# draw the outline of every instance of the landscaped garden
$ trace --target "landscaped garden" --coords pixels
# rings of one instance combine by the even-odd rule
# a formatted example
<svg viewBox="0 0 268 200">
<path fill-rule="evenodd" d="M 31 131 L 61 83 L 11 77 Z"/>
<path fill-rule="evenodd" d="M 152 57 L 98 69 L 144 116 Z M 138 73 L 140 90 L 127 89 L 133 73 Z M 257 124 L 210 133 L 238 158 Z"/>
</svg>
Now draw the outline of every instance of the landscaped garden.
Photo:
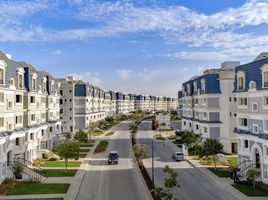
<svg viewBox="0 0 268 200">
<path fill-rule="evenodd" d="M 216 170 L 213 168 L 208 168 L 208 170 L 209 170 L 213 173 L 219 177 L 226 177 L 224 178 L 230 177 L 230 173 L 228 169 L 226 168 L 217 168 Z"/>
<path fill-rule="evenodd" d="M 234 187 L 241 192 L 248 196 L 268 196 L 268 191 L 260 188 L 258 187 L 257 187 L 254 189 L 250 183 L 246 182 L 236 182 L 238 183 L 234 183 L 233 186 Z"/>
<path fill-rule="evenodd" d="M 103 141 L 100 141 L 96 148 L 94 153 L 100 153 L 106 151 L 107 145 L 108 147 L 109 142 L 105 140 L 101 140 Z"/>
<path fill-rule="evenodd" d="M 66 193 L 69 187 L 69 184 L 55 184 L 45 183 L 27 182 L 23 182 L 21 183 L 16 183 L 14 187 L 6 194 L 11 195 L 17 195 L 36 194 L 53 194 L 62 193 Z"/>
<path fill-rule="evenodd" d="M 75 175 L 77 171 L 76 169 L 68 169 L 65 173 L 65 170 L 63 169 L 42 169 L 42 171 L 36 171 L 40 174 L 47 177 L 70 177 L 75 176 Z"/>
<path fill-rule="evenodd" d="M 65 162 L 63 161 L 48 161 L 44 162 L 41 166 L 42 167 L 65 167 Z M 82 162 L 74 161 L 69 161 L 67 167 L 80 167 L 81 163 Z"/>
</svg>

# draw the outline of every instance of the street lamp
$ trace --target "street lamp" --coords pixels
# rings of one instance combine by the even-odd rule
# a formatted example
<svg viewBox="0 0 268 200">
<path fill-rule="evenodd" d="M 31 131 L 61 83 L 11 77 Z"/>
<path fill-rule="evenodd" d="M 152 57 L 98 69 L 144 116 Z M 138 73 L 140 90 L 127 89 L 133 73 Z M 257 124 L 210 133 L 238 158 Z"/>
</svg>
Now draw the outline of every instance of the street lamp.
<svg viewBox="0 0 268 200">
<path fill-rule="evenodd" d="M 154 134 L 153 132 L 152 142 L 152 146 L 151 144 L 152 148 L 151 151 L 152 149 L 152 189 L 156 188 L 155 187 L 154 180 Z"/>
</svg>

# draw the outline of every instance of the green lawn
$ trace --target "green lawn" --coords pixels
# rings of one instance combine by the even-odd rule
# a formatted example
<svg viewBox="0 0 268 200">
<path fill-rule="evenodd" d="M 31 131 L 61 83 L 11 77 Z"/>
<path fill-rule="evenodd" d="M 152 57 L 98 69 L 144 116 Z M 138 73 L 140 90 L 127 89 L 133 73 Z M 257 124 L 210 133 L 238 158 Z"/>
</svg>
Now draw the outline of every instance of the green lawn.
<svg viewBox="0 0 268 200">
<path fill-rule="evenodd" d="M 216 170 L 213 168 L 208 168 L 208 170 L 209 170 L 215 174 L 216 175 L 220 177 L 230 177 L 230 171 L 229 173 L 228 169 L 225 169 L 219 168 Z"/>
<path fill-rule="evenodd" d="M 40 166 L 42 167 L 65 167 L 65 162 L 63 161 L 47 161 Z M 82 162 L 70 161 L 68 163 L 68 167 L 80 167 L 81 163 Z"/>
<path fill-rule="evenodd" d="M 80 149 L 80 152 L 87 152 L 91 149 L 88 148 L 86 149 Z"/>
<path fill-rule="evenodd" d="M 46 184 L 38 183 L 29 182 L 25 183 L 20 183 L 16 184 L 14 188 L 10 191 L 9 191 L 8 195 L 16 195 L 33 194 L 53 194 L 62 193 L 66 193 L 69 187 L 69 184 Z"/>
<path fill-rule="evenodd" d="M 79 156 L 79 158 L 85 158 L 87 154 L 88 153 L 80 153 Z"/>
<path fill-rule="evenodd" d="M 230 161 L 230 164 L 237 166 L 238 164 L 238 160 L 237 156 L 226 156 L 226 159 L 229 163 Z"/>
<path fill-rule="evenodd" d="M 82 147 L 91 147 L 95 144 L 91 143 L 80 143 L 79 146 Z"/>
<path fill-rule="evenodd" d="M 106 136 L 110 136 L 114 134 L 116 132 L 112 131 L 109 131 L 109 132 L 104 135 Z"/>
<path fill-rule="evenodd" d="M 106 149 L 109 143 L 108 141 L 102 140 L 104 141 L 100 141 L 96 148 L 94 153 L 98 153 L 106 151 Z"/>
<path fill-rule="evenodd" d="M 71 177 L 75 175 L 77 171 L 77 170 L 72 169 L 68 169 L 66 174 L 65 175 L 65 170 L 63 169 L 43 169 L 42 171 L 38 171 L 38 173 L 47 177 L 64 177 L 66 176 Z"/>
<path fill-rule="evenodd" d="M 254 190 L 251 184 L 243 183 L 235 183 L 237 184 L 233 184 L 233 188 L 234 187 L 240 191 L 241 192 L 248 196 L 268 196 L 268 192 L 260 189 L 258 188 L 257 188 Z"/>
</svg>

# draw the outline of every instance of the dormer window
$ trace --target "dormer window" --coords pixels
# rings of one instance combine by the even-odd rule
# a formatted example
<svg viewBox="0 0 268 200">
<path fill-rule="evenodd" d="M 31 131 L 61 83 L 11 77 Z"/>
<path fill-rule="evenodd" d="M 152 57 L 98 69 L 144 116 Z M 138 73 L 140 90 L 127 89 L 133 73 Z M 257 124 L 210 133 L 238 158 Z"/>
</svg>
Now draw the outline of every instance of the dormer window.
<svg viewBox="0 0 268 200">
<path fill-rule="evenodd" d="M 0 84 L 3 85 L 4 83 L 4 69 L 1 69 L 0 67 Z"/>
<path fill-rule="evenodd" d="M 189 96 L 190 94 L 190 84 L 187 84 L 187 90 L 186 95 Z"/>
<path fill-rule="evenodd" d="M 23 87 L 23 79 L 24 69 L 22 68 L 17 68 L 16 72 L 17 70 L 18 80 L 18 88 L 22 89 Z"/>
<path fill-rule="evenodd" d="M 196 81 L 193 83 L 194 87 L 194 94 L 196 95 L 198 91 L 197 90 L 197 82 Z"/>
<path fill-rule="evenodd" d="M 240 91 L 241 91 L 245 89 L 245 72 L 241 71 L 240 70 L 237 74 L 237 90 Z"/>
<path fill-rule="evenodd" d="M 201 81 L 201 93 L 205 93 L 206 89 L 206 81 L 207 80 L 203 79 Z"/>
<path fill-rule="evenodd" d="M 32 89 L 34 91 L 36 91 L 36 80 L 37 74 L 36 73 L 32 73 L 31 75 L 31 79 Z"/>
<path fill-rule="evenodd" d="M 5 62 L 6 61 L 0 60 L 0 85 L 4 85 L 5 83 L 5 69 L 7 66 Z"/>
<path fill-rule="evenodd" d="M 54 81 L 51 81 L 51 91 L 50 91 L 53 95 L 54 93 L 55 88 L 54 85 Z"/>
<path fill-rule="evenodd" d="M 43 81 L 42 85 L 43 93 L 45 93 L 47 92 L 47 78 L 45 77 L 42 79 Z"/>
<path fill-rule="evenodd" d="M 268 64 L 263 65 L 260 69 L 262 70 L 262 87 L 264 88 L 268 88 Z"/>
</svg>

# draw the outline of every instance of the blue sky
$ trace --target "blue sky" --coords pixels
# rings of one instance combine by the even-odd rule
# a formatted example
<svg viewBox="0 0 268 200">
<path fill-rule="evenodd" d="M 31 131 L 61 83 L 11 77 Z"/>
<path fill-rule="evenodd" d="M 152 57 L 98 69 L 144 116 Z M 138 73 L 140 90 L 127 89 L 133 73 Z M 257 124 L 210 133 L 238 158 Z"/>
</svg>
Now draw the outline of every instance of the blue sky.
<svg viewBox="0 0 268 200">
<path fill-rule="evenodd" d="M 27 1 L 1 0 L 0 5 L 0 14 L 2 23 L 0 25 L 0 49 L 12 55 L 13 60 L 24 60 L 32 64 L 38 69 L 47 70 L 57 77 L 72 75 L 106 89 L 111 89 L 126 92 L 160 95 L 176 96 L 181 83 L 194 75 L 201 74 L 204 69 L 219 67 L 223 61 L 238 60 L 244 63 L 253 60 L 260 52 L 268 51 L 268 0 L 221 0 L 217 1 L 213 0 L 123 0 L 114 1 L 96 0 L 35 0 Z"/>
</svg>

